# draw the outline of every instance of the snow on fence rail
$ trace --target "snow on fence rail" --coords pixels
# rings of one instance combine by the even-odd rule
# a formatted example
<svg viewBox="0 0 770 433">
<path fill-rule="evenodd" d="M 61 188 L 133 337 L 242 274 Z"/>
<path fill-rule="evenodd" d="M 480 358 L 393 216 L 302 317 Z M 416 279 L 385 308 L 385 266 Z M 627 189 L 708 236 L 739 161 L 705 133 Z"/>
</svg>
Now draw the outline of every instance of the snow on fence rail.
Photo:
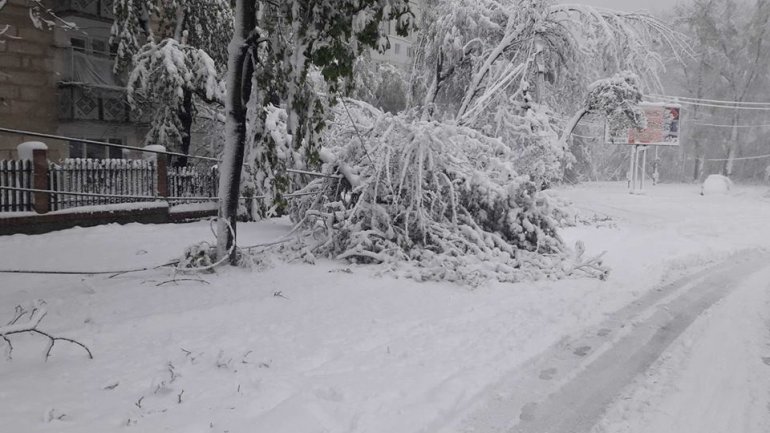
<svg viewBox="0 0 770 433">
<path fill-rule="evenodd" d="M 32 161 L 28 160 L 7 160 L 5 161 L 0 161 L 0 186 L 22 188 L 32 188 Z M 33 203 L 32 198 L 32 193 L 27 191 L 17 191 L 0 189 L 0 212 L 8 212 L 31 211 Z"/>
</svg>

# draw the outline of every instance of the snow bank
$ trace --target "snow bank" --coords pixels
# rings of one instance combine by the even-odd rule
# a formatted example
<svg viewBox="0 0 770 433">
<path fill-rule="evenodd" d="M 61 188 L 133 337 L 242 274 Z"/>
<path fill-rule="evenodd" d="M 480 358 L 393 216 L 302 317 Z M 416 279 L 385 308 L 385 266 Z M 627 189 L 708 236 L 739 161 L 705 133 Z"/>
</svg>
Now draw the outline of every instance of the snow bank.
<svg viewBox="0 0 770 433">
<path fill-rule="evenodd" d="M 48 306 L 47 326 L 61 335 L 81 340 L 94 351 L 94 360 L 83 360 L 83 354 L 62 344 L 48 362 L 42 360 L 43 345 L 34 339 L 15 342 L 13 361 L 0 356 L 0 418 L 5 432 L 34 432 L 221 431 L 288 433 L 312 431 L 388 433 L 463 432 L 451 421 L 464 418 L 506 374 L 517 375 L 528 360 L 555 344 L 569 346 L 573 339 L 656 287 L 671 272 L 685 273 L 736 250 L 770 245 L 770 227 L 762 216 L 770 214 L 770 200 L 761 198 L 767 188 L 734 187 L 740 194 L 704 201 L 695 185 L 656 185 L 644 196 L 628 195 L 625 182 L 564 187 L 553 193 L 573 202 L 575 209 L 613 224 L 581 224 L 561 230 L 566 243 L 583 239 L 590 250 L 607 250 L 606 262 L 614 269 L 608 280 L 584 279 L 511 284 L 491 282 L 474 290 L 452 284 L 424 283 L 375 274 L 381 269 L 319 259 L 315 265 L 284 263 L 272 253 L 262 254 L 260 271 L 222 268 L 216 274 L 180 275 L 166 269 L 116 276 L 59 276 L 8 274 L 1 276 L 0 323 L 7 323 L 15 305 L 44 297 Z M 64 270 L 155 266 L 175 257 L 190 243 L 211 238 L 208 221 L 174 225 L 113 225 L 65 230 L 43 235 L 0 236 L 0 255 L 6 268 L 36 266 Z M 261 244 L 286 235 L 293 225 L 285 218 L 238 225 L 239 245 Z M 735 320 L 740 304 L 723 317 Z M 701 385 L 708 372 L 690 382 Z M 754 350 L 764 346 L 752 338 Z M 518 412 L 500 422 L 516 420 Z M 751 304 L 761 310 L 763 300 Z"/>
</svg>

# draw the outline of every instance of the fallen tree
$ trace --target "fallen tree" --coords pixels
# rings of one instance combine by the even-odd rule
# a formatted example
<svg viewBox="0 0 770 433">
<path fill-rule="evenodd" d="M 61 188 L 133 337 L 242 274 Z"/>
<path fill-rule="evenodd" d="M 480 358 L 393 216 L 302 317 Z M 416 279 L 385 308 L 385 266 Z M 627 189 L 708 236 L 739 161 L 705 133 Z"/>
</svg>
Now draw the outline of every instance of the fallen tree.
<svg viewBox="0 0 770 433">
<path fill-rule="evenodd" d="M 514 151 L 500 139 L 489 137 L 473 129 L 453 123 L 415 118 L 409 114 L 389 115 L 359 101 L 350 101 L 353 114 L 348 122 L 338 121 L 327 131 L 328 145 L 322 156 L 325 171 L 343 173 L 343 180 L 330 177 L 315 180 L 300 192 L 313 194 L 292 202 L 291 214 L 295 221 L 302 222 L 306 234 L 301 240 L 307 253 L 362 263 L 410 262 L 416 265 L 406 274 L 420 280 L 447 280 L 475 284 L 488 279 L 511 281 L 564 277 L 578 273 L 602 277 L 608 273 L 599 260 L 584 262 L 567 248 L 557 233 L 550 201 L 527 176 L 519 175 L 513 167 Z M 353 121 L 366 137 L 358 136 Z"/>
</svg>

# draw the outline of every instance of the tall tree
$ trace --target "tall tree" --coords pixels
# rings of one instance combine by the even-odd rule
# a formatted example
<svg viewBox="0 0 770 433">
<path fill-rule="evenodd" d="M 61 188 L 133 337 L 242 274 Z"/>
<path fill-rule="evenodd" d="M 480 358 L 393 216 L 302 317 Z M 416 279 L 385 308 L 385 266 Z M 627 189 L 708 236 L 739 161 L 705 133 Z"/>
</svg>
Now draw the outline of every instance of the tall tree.
<svg viewBox="0 0 770 433">
<path fill-rule="evenodd" d="M 259 170 L 269 170 L 271 162 L 276 160 L 276 150 L 265 128 L 269 105 L 279 105 L 287 111 L 287 127 L 292 137 L 294 149 L 311 160 L 318 158 L 315 136 L 324 125 L 324 103 L 311 77 L 316 71 L 331 95 L 345 89 L 351 75 L 356 57 L 366 49 L 374 48 L 385 49 L 388 45 L 387 35 L 379 29 L 382 20 L 396 20 L 398 34 L 406 34 L 411 23 L 408 0 L 288 0 L 279 2 L 250 0 L 236 0 L 236 31 L 229 48 L 228 77 L 228 95 L 226 99 L 226 143 L 220 174 L 220 220 L 218 228 L 218 254 L 221 258 L 231 249 L 230 261 L 234 263 L 237 257 L 231 247 L 234 241 L 241 173 L 247 139 L 257 148 Z M 246 118 L 251 119 L 247 128 Z"/>
<path fill-rule="evenodd" d="M 684 66 L 683 73 L 686 83 L 682 86 L 692 96 L 699 98 L 720 98 L 734 101 L 738 104 L 755 98 L 763 80 L 767 83 L 767 71 L 770 66 L 770 3 L 766 0 L 757 0 L 750 4 L 742 4 L 732 0 L 694 0 L 680 9 L 679 14 L 688 34 L 692 39 L 696 55 Z M 738 108 L 720 110 L 719 117 L 724 116 L 731 126 L 729 137 L 722 143 L 725 159 L 722 169 L 724 175 L 729 176 L 733 174 L 736 155 L 740 152 L 742 138 L 740 134 L 741 119 L 745 119 L 746 111 Z M 700 179 L 705 149 L 698 139 L 695 147 L 696 155 L 695 178 Z M 696 106 L 694 118 L 706 109 Z"/>
<path fill-rule="evenodd" d="M 233 19 L 232 10 L 228 0 L 116 0 L 114 8 L 116 18 L 112 30 L 112 42 L 117 48 L 115 72 L 129 72 L 128 83 L 128 101 L 134 107 L 140 107 L 151 112 L 151 127 L 145 142 L 179 148 L 182 153 L 188 154 L 190 149 L 192 127 L 196 112 L 196 101 L 221 104 L 224 91 L 219 71 L 223 70 L 227 55 L 226 47 L 232 35 Z M 178 162 L 184 166 L 187 160 L 183 158 Z"/>
<path fill-rule="evenodd" d="M 659 87 L 659 72 L 663 65 L 662 58 L 655 50 L 655 43 L 675 45 L 678 51 L 687 49 L 679 44 L 677 34 L 658 19 L 645 14 L 627 13 L 547 0 L 430 0 L 423 21 L 414 79 L 415 95 L 412 100 L 430 113 L 452 118 L 458 123 L 478 129 L 518 148 L 517 168 L 541 185 L 561 177 L 564 163 L 572 158 L 559 141 L 557 132 L 564 122 L 558 118 L 567 118 L 583 107 L 584 97 L 591 83 L 625 70 L 634 71 L 639 78 L 642 90 Z"/>
</svg>

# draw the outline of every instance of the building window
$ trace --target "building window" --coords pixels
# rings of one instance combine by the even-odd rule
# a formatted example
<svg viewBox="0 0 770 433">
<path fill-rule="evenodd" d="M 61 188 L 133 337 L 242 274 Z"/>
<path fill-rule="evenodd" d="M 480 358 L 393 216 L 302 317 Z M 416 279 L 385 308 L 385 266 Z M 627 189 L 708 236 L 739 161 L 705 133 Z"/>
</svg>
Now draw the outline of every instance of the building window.
<svg viewBox="0 0 770 433">
<path fill-rule="evenodd" d="M 107 147 L 109 159 L 123 159 L 124 155 L 123 150 L 125 149 L 114 147 Z M 111 138 L 107 142 L 114 144 L 123 144 L 123 139 Z"/>
<path fill-rule="evenodd" d="M 69 158 L 80 158 L 84 157 L 84 147 L 85 149 L 84 143 L 77 141 L 69 141 Z"/>
<path fill-rule="evenodd" d="M 94 54 L 103 55 L 108 55 L 107 41 L 96 39 L 92 39 L 91 42 L 91 47 Z"/>
<path fill-rule="evenodd" d="M 75 50 L 83 52 L 87 51 L 86 50 L 86 40 L 78 38 L 70 38 L 71 47 Z"/>
<path fill-rule="evenodd" d="M 394 52 L 397 56 L 400 52 L 400 45 L 399 43 L 395 43 L 394 46 Z"/>
<path fill-rule="evenodd" d="M 105 146 L 97 144 L 87 143 L 76 141 L 69 141 L 69 158 L 106 159 L 104 158 L 115 159 L 123 159 L 123 149 Z M 123 140 L 119 138 L 110 138 L 106 139 L 90 139 L 94 141 L 105 141 L 114 144 L 123 144 Z"/>
<path fill-rule="evenodd" d="M 415 51 L 414 47 L 409 46 L 407 49 L 407 57 L 409 58 L 413 58 L 415 53 Z"/>
</svg>

